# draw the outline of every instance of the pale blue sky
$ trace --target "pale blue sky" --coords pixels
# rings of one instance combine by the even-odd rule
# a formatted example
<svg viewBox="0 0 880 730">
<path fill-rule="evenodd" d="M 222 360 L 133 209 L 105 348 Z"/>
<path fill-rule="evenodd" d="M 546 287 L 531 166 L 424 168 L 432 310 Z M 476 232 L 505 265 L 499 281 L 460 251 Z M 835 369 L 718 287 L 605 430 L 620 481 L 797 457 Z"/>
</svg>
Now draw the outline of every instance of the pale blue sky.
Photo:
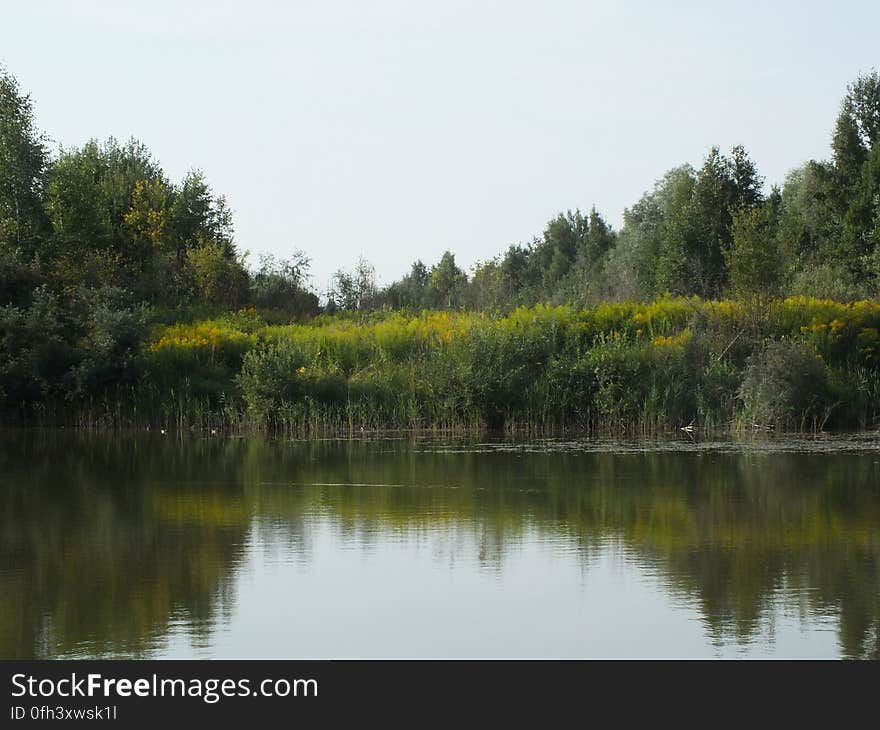
<svg viewBox="0 0 880 730">
<path fill-rule="evenodd" d="M 780 182 L 788 170 L 807 159 L 828 157 L 831 128 L 847 83 L 880 62 L 880 2 L 537 2 L 367 0 L 296 2 L 102 2 L 1 2 L 0 59 L 36 101 L 38 122 L 57 144 L 77 145 L 92 137 L 136 137 L 147 144 L 173 180 L 198 166 L 234 208 L 238 244 L 256 254 L 304 249 L 312 258 L 315 287 L 324 289 L 336 268 L 350 267 L 361 253 L 374 263 L 384 284 L 401 275 L 416 256 L 431 264 L 448 247 L 465 267 L 540 233 L 545 222 L 560 210 L 595 205 L 617 226 L 623 212 L 668 168 L 686 161 L 697 165 L 711 145 L 745 144 L 769 182 Z"/>
</svg>

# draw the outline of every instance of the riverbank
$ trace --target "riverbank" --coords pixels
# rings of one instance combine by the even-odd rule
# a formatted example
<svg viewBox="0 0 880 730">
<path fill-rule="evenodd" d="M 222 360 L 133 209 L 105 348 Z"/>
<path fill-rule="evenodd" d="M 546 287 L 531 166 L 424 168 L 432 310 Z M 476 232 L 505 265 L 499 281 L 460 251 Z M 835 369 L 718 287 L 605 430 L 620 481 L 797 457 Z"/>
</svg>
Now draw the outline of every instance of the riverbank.
<svg viewBox="0 0 880 730">
<path fill-rule="evenodd" d="M 880 307 L 876 300 L 846 303 L 800 297 L 771 301 L 703 301 L 696 298 L 666 298 L 644 304 L 604 304 L 584 311 L 565 306 L 521 308 L 503 316 L 459 312 L 375 313 L 362 317 L 320 317 L 306 324 L 270 324 L 254 309 L 187 323 L 154 325 L 141 343 L 126 386 L 109 388 L 101 398 L 40 402 L 6 415 L 5 421 L 89 426 L 271 430 L 321 434 L 384 429 L 457 431 L 474 430 L 549 432 L 657 432 L 683 429 L 811 431 L 824 428 L 871 429 L 880 423 Z"/>
</svg>

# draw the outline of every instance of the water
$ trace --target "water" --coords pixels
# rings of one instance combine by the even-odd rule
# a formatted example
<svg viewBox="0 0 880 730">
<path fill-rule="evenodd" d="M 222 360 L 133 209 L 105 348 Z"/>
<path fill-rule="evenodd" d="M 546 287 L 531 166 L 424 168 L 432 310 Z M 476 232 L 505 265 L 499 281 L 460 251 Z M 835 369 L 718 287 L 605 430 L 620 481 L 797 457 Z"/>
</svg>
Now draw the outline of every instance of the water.
<svg viewBox="0 0 880 730">
<path fill-rule="evenodd" d="M 145 434 L 108 435 L 57 431 L 0 431 L 0 657 L 827 657 L 880 657 L 880 439 L 873 436 L 715 443 L 676 442 L 640 443 L 537 441 L 521 444 L 399 439 L 300 441 Z"/>
</svg>

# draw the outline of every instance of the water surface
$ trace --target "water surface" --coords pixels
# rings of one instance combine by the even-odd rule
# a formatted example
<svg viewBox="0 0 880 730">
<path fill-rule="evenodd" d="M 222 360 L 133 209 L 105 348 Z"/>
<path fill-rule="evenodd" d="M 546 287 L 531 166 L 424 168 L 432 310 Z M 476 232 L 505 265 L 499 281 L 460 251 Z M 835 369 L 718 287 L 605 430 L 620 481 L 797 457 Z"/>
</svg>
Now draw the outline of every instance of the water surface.
<svg viewBox="0 0 880 730">
<path fill-rule="evenodd" d="M 873 436 L 702 443 L 687 441 L 628 443 L 547 440 L 524 443 L 371 438 L 304 442 L 266 439 L 54 431 L 1 431 L 0 436 L 0 657 L 829 657 L 880 658 L 880 440 Z"/>
</svg>

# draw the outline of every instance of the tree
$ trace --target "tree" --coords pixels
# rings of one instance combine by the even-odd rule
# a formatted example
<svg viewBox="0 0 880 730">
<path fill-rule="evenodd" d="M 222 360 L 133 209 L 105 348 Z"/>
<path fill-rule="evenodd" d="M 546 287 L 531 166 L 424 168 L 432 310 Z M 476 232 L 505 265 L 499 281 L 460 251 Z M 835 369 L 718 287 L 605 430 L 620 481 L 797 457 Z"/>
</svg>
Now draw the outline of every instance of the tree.
<svg viewBox="0 0 880 730">
<path fill-rule="evenodd" d="M 735 205 L 748 207 L 760 204 L 763 199 L 762 187 L 765 179 L 758 174 L 756 166 L 742 145 L 735 145 L 731 151 L 730 167 L 735 189 Z"/>
<path fill-rule="evenodd" d="M 732 216 L 735 211 L 756 205 L 760 202 L 762 180 L 742 147 L 734 147 L 731 159 L 722 155 L 717 147 L 713 147 L 695 178 L 685 177 L 678 178 L 660 228 L 661 245 L 658 280 L 661 289 L 667 289 L 682 294 L 697 294 L 703 297 L 718 297 L 727 283 L 726 255 L 732 244 Z"/>
<path fill-rule="evenodd" d="M 708 287 L 708 281 L 703 282 L 702 271 L 695 270 L 702 265 L 698 258 L 699 232 L 695 230 L 695 216 L 692 211 L 692 201 L 696 184 L 696 175 L 689 172 L 670 178 L 665 203 L 656 230 L 656 256 L 654 269 L 655 275 L 655 291 L 670 291 L 678 293 L 688 293 L 697 282 L 704 289 Z"/>
<path fill-rule="evenodd" d="M 841 188 L 841 203 L 845 198 L 847 189 L 856 178 L 866 157 L 866 148 L 860 136 L 852 100 L 848 97 L 841 102 L 841 110 L 836 121 L 832 144 L 835 169 L 837 173 Z"/>
<path fill-rule="evenodd" d="M 45 137 L 36 130 L 31 98 L 21 93 L 17 80 L 0 66 L 0 254 L 19 249 L 28 259 L 34 256 L 46 231 L 46 219 L 42 203 L 44 176 L 48 160 Z"/>
<path fill-rule="evenodd" d="M 137 181 L 132 194 L 130 207 L 123 220 L 127 228 L 126 244 L 123 250 L 123 262 L 129 273 L 130 286 L 137 299 L 155 300 L 163 298 L 167 291 L 169 282 L 175 279 L 175 267 L 170 255 L 167 232 L 168 213 L 167 206 L 169 190 L 163 179 Z"/>
<path fill-rule="evenodd" d="M 354 272 L 350 273 L 340 269 L 334 276 L 334 286 L 329 295 L 335 306 L 347 311 L 366 311 L 374 305 L 378 292 L 375 270 L 372 264 L 362 256 L 359 256 Z"/>
<path fill-rule="evenodd" d="M 836 121 L 832 144 L 835 168 L 844 197 L 852 185 L 856 184 L 863 166 L 880 138 L 880 75 L 875 70 L 870 73 L 861 75 L 852 83 L 847 86 L 847 92 L 841 103 L 841 108 Z"/>
<path fill-rule="evenodd" d="M 779 229 L 779 243 L 787 274 L 791 275 L 799 268 L 840 256 L 841 218 L 834 199 L 836 194 L 834 172 L 830 165 L 813 160 L 789 173 L 782 188 Z"/>
<path fill-rule="evenodd" d="M 587 231 L 581 242 L 570 280 L 562 284 L 554 300 L 575 302 L 584 305 L 603 284 L 603 272 L 607 257 L 616 242 L 616 234 L 593 206 L 587 220 Z"/>
<path fill-rule="evenodd" d="M 866 274 L 864 260 L 871 255 L 878 244 L 878 225 L 880 225 L 880 145 L 875 145 L 862 165 L 859 175 L 852 185 L 848 208 L 843 217 L 842 226 L 842 234 L 844 249 L 854 275 L 858 279 Z"/>
<path fill-rule="evenodd" d="M 777 245 L 777 229 L 780 195 L 775 189 L 770 198 L 759 207 L 743 207 L 734 213 L 732 226 L 733 242 L 726 255 L 730 278 L 730 287 L 736 296 L 746 299 L 758 298 L 763 300 L 779 293 L 781 279 L 781 259 Z"/>
<path fill-rule="evenodd" d="M 625 290 L 627 296 L 646 298 L 670 288 L 667 282 L 674 269 L 669 261 L 661 262 L 664 247 L 663 227 L 675 203 L 690 194 L 696 171 L 688 164 L 669 170 L 661 179 L 656 181 L 651 191 L 646 193 L 630 208 L 624 210 L 624 224 L 609 258 L 614 261 L 618 276 L 626 280 Z"/>
<path fill-rule="evenodd" d="M 880 74 L 875 71 L 860 76 L 848 86 L 837 120 L 833 139 L 834 165 L 837 185 L 835 198 L 842 227 L 840 242 L 840 258 L 844 260 L 854 280 L 862 280 L 870 275 L 867 259 L 871 256 L 876 244 L 877 199 L 880 195 L 880 86 Z"/>
<path fill-rule="evenodd" d="M 550 299 L 562 280 L 571 273 L 578 254 L 585 250 L 589 233 L 589 221 L 579 210 L 569 211 L 565 214 L 560 214 L 549 222 L 544 231 L 542 240 L 535 248 L 532 260 L 541 272 L 542 277 L 543 298 Z"/>
<path fill-rule="evenodd" d="M 111 138 L 102 145 L 93 140 L 81 147 L 63 151 L 47 171 L 46 208 L 52 227 L 51 245 L 44 252 L 52 262 L 53 276 L 58 286 L 69 288 L 110 285 L 137 291 L 141 273 L 148 268 L 148 260 L 152 253 L 149 242 L 141 240 L 125 217 L 130 213 L 136 190 L 140 187 L 138 206 L 145 217 L 150 205 L 161 205 L 155 198 L 160 198 L 166 185 L 161 170 L 143 145 L 132 139 L 123 146 Z M 146 225 L 145 219 L 137 225 Z"/>
<path fill-rule="evenodd" d="M 302 251 L 296 250 L 287 259 L 277 259 L 271 255 L 261 256 L 260 265 L 253 277 L 252 289 L 254 302 L 257 307 L 270 310 L 277 310 L 296 315 L 311 315 L 318 312 L 318 300 L 316 295 L 307 290 L 307 285 L 310 260 Z"/>
<path fill-rule="evenodd" d="M 588 221 L 588 235 L 586 243 L 586 252 L 588 260 L 592 261 L 596 261 L 608 253 L 615 243 L 616 239 L 613 231 L 594 206 L 591 210 Z"/>
<path fill-rule="evenodd" d="M 193 280 L 196 294 L 206 304 L 224 305 L 236 307 L 245 302 L 248 294 L 248 275 L 242 261 L 228 253 L 221 242 L 207 241 L 202 244 L 187 251 L 186 267 Z"/>
<path fill-rule="evenodd" d="M 379 296 L 382 306 L 398 309 L 402 308 L 417 309 L 426 306 L 428 279 L 429 272 L 421 260 L 416 260 L 411 266 L 410 271 L 399 280 L 389 285 Z"/>
<path fill-rule="evenodd" d="M 859 76 L 856 81 L 848 85 L 846 94 L 841 103 L 841 109 L 837 119 L 832 147 L 834 151 L 835 163 L 845 178 L 851 181 L 858 173 L 861 166 L 880 138 L 880 73 L 874 71 Z"/>
<path fill-rule="evenodd" d="M 437 265 L 432 268 L 428 277 L 428 286 L 431 298 L 434 304 L 441 307 L 449 308 L 460 303 L 467 280 L 467 274 L 456 265 L 454 256 L 450 251 L 445 251 Z"/>
</svg>

